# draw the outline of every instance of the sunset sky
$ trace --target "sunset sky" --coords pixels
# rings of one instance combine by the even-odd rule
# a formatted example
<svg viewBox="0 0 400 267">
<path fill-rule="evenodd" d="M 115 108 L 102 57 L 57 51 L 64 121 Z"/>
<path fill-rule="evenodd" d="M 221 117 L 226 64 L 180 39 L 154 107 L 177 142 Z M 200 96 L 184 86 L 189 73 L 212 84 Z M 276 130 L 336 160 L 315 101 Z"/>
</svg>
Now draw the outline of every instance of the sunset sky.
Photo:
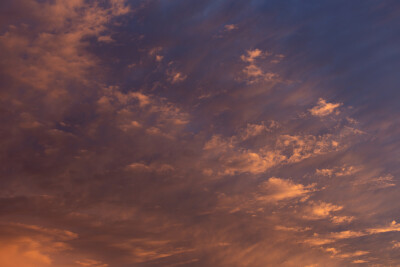
<svg viewBox="0 0 400 267">
<path fill-rule="evenodd" d="M 7 267 L 276 267 L 400 266 L 400 0 L 27 0 L 0 0 L 0 267 Z"/>
</svg>

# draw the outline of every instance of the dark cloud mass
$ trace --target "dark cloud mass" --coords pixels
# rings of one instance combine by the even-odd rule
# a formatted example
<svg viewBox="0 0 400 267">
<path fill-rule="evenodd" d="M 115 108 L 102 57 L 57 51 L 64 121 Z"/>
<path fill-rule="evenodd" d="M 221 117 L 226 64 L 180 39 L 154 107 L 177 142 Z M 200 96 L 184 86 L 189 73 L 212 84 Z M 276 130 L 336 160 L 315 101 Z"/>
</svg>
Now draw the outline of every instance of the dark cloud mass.
<svg viewBox="0 0 400 267">
<path fill-rule="evenodd" d="M 79 267 L 222 266 L 236 267 L 294 266 L 314 267 L 345 266 L 400 266 L 400 204 L 399 200 L 400 150 L 400 75 L 400 2 L 392 0 L 316 1 L 150 0 L 6 0 L 0 2 L 0 149 L 0 267 Z"/>
</svg>

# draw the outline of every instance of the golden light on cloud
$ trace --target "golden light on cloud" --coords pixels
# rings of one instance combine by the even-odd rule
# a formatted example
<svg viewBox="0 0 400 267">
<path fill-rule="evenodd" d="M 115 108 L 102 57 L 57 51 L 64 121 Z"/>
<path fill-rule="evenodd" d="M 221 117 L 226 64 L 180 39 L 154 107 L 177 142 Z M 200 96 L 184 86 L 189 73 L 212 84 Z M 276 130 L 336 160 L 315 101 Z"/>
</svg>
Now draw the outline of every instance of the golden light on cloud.
<svg viewBox="0 0 400 267">
<path fill-rule="evenodd" d="M 246 1 L 66 0 L 2 0 L 0 4 L 0 120 L 0 267 L 96 267 L 177 266 L 254 267 L 277 266 L 289 267 L 400 266 L 399 181 L 400 120 L 398 71 L 400 6 L 396 1 L 356 1 L 350 5 L 344 1 L 311 1 L 306 4 L 297 1 L 261 0 Z"/>
</svg>

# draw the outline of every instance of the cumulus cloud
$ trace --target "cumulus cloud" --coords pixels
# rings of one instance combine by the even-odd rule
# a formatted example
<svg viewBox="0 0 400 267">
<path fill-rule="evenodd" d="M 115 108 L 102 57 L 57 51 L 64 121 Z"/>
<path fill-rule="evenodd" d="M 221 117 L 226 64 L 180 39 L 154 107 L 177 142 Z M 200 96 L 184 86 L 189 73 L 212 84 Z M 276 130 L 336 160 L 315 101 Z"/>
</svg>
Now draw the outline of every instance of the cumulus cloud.
<svg viewBox="0 0 400 267">
<path fill-rule="evenodd" d="M 247 49 L 246 54 L 241 55 L 241 60 L 247 63 L 248 65 L 244 67 L 242 71 L 245 75 L 248 84 L 249 83 L 253 83 L 261 81 L 273 82 L 277 82 L 281 80 L 278 74 L 273 72 L 266 72 L 262 70 L 260 66 L 256 64 L 256 59 L 261 59 L 271 55 L 272 54 L 268 52 L 264 52 L 259 49 L 255 49 L 253 50 L 248 50 Z"/>
<path fill-rule="evenodd" d="M 259 49 L 256 49 L 252 50 L 247 50 L 246 53 L 247 54 L 241 55 L 241 59 L 246 62 L 253 63 L 257 57 L 258 58 L 261 57 L 265 55 L 268 55 L 268 52 L 263 52 Z"/>
</svg>

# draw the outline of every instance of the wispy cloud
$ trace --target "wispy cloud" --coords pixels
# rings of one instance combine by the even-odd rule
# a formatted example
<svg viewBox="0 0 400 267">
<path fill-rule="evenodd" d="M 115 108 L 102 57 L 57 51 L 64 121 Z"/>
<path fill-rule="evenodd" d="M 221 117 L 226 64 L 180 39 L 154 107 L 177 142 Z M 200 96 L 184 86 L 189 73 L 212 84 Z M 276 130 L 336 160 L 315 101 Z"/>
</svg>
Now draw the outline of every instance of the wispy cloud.
<svg viewBox="0 0 400 267">
<path fill-rule="evenodd" d="M 400 207 L 398 187 L 400 119 L 397 98 L 399 60 L 395 60 L 400 47 L 394 33 L 399 31 L 398 4 L 393 1 L 378 3 L 369 1 L 362 5 L 346 5 L 339 1 L 322 1 L 317 5 L 282 1 L 159 1 L 92 0 L 2 0 L 0 4 L 0 49 L 2 53 L 0 64 L 0 160 L 0 267 L 60 267 L 79 266 L 98 267 L 131 266 L 344 266 L 359 265 L 388 266 L 400 264 L 398 237 L 400 228 L 396 214 Z"/>
<path fill-rule="evenodd" d="M 325 100 L 322 98 L 321 97 L 318 101 L 317 105 L 310 109 L 309 112 L 314 116 L 320 117 L 324 117 L 331 114 L 338 114 L 340 111 L 337 109 L 343 104 L 339 103 L 330 103 Z"/>
</svg>

